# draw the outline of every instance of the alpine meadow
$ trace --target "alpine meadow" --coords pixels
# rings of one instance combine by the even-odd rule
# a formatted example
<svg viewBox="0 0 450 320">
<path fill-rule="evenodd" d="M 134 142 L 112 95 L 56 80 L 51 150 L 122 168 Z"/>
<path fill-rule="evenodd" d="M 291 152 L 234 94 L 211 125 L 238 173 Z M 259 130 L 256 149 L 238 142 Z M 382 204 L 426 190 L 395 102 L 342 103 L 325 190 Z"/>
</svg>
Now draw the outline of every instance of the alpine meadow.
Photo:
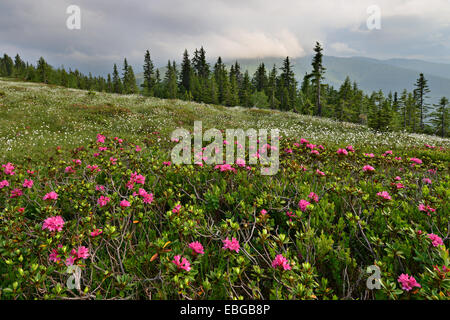
<svg viewBox="0 0 450 320">
<path fill-rule="evenodd" d="M 127 9 L 114 0 L 107 6 L 82 0 L 74 7 L 63 1 L 53 8 L 44 0 L 22 7 L 7 0 L 0 7 L 0 79 L 0 300 L 179 300 L 173 314 L 211 317 L 221 312 L 216 305 L 196 303 L 208 300 L 245 300 L 250 303 L 232 314 L 270 313 L 272 300 L 450 300 L 450 133 L 449 129 L 450 57 L 447 1 L 432 0 L 429 7 L 410 1 L 380 1 L 380 8 L 363 1 L 345 1 L 339 5 L 327 0 L 320 6 L 302 1 L 261 2 L 262 8 L 250 1 L 241 3 L 193 1 L 192 7 L 180 1 L 129 2 Z M 407 22 L 420 20 L 432 23 L 417 22 L 417 34 L 406 35 Z M 46 20 L 25 19 L 23 14 L 40 11 Z M 320 17 L 321 21 L 309 26 L 297 20 Z M 282 13 L 281 4 L 300 11 Z M 268 305 L 251 304 L 256 300 L 267 301 Z M 260 20 L 273 14 L 273 20 Z"/>
</svg>

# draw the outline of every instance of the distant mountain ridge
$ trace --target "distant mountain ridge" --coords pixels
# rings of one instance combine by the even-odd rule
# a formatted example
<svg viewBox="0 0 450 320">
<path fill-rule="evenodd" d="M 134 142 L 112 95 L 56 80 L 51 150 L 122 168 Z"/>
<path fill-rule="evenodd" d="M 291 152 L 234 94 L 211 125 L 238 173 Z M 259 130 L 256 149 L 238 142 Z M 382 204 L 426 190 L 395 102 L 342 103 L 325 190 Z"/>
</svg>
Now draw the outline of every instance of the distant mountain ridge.
<svg viewBox="0 0 450 320">
<path fill-rule="evenodd" d="M 420 73 L 424 73 L 431 91 L 428 96 L 430 104 L 437 103 L 440 98 L 444 96 L 450 99 L 450 64 L 440 63 L 435 63 L 414 59 L 399 59 L 399 58 L 384 60 L 362 57 L 344 57 L 324 56 L 323 63 L 326 68 L 325 78 L 324 82 L 329 84 L 338 89 L 348 75 L 352 82 L 356 81 L 359 87 L 367 93 L 374 91 L 382 90 L 386 94 L 397 91 L 400 95 L 404 88 L 410 91 L 414 89 L 414 84 Z M 265 64 L 267 69 L 271 69 L 274 64 L 280 68 L 283 58 L 262 58 L 260 59 L 237 59 L 241 67 L 242 71 L 248 70 L 251 76 L 255 72 L 258 66 L 262 61 Z M 301 81 L 305 73 L 311 72 L 311 65 L 312 55 L 291 59 L 297 80 Z M 225 60 L 223 61 L 229 66 L 234 63 L 236 59 Z M 142 83 L 142 74 L 137 74 L 137 78 L 138 84 Z M 165 67 L 159 68 L 163 77 L 165 71 Z M 210 61 L 212 67 L 216 61 Z"/>
</svg>

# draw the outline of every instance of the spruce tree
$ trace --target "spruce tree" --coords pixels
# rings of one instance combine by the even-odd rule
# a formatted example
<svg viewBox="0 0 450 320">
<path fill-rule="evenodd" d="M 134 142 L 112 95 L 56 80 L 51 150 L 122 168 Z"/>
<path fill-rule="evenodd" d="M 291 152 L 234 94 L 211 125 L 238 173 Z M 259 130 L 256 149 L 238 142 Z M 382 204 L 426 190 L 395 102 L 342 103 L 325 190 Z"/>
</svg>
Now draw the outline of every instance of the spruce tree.
<svg viewBox="0 0 450 320">
<path fill-rule="evenodd" d="M 425 101 L 426 98 L 428 98 L 427 93 L 431 92 L 430 91 L 430 90 L 427 83 L 428 82 L 425 78 L 422 72 L 416 82 L 415 86 L 416 88 L 414 91 L 417 103 L 417 106 L 419 110 L 420 120 L 420 128 L 422 132 L 424 129 L 424 120 L 426 116 L 426 113 L 428 109 L 428 105 Z"/>
<path fill-rule="evenodd" d="M 183 60 L 181 66 L 180 82 L 180 86 L 183 93 L 184 92 L 189 93 L 191 90 L 191 80 L 193 72 L 191 65 L 191 63 L 187 49 L 186 48 L 183 54 Z"/>
<path fill-rule="evenodd" d="M 268 77 L 267 79 L 267 74 L 264 63 L 260 63 L 260 64 L 255 72 L 252 80 L 253 86 L 254 86 L 256 91 L 266 91 L 267 87 Z"/>
<path fill-rule="evenodd" d="M 446 97 L 442 97 L 439 103 L 440 104 L 434 104 L 435 108 L 435 111 L 431 113 L 431 124 L 433 125 L 434 129 L 434 133 L 438 134 L 442 137 L 446 137 L 448 134 L 449 126 L 448 107 L 449 101 Z"/>
<path fill-rule="evenodd" d="M 151 58 L 149 50 L 146 50 L 146 52 L 144 58 L 144 67 L 143 65 L 144 73 L 144 81 L 141 85 L 144 91 L 144 94 L 149 96 L 153 96 L 154 94 L 155 79 L 154 76 L 154 66 L 152 61 Z"/>
<path fill-rule="evenodd" d="M 116 64 L 114 64 L 113 71 L 113 77 L 112 84 L 113 92 L 116 93 L 122 93 L 122 85 L 121 81 Z"/>
<path fill-rule="evenodd" d="M 312 64 L 313 70 L 311 74 L 313 76 L 316 89 L 316 101 L 317 115 L 322 116 L 321 92 L 321 82 L 324 78 L 323 76 L 326 69 L 323 65 L 322 61 L 323 55 L 322 53 L 323 49 L 318 41 L 314 48 L 315 55 L 313 58 Z"/>
</svg>

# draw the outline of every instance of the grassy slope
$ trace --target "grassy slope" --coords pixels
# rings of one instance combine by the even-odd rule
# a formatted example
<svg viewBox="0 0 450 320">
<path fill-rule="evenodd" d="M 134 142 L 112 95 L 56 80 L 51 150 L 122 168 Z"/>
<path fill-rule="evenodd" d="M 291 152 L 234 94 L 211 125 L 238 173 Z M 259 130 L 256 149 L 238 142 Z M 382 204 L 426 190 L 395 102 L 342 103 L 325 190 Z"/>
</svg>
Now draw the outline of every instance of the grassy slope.
<svg viewBox="0 0 450 320">
<path fill-rule="evenodd" d="M 221 107 L 177 100 L 165 100 L 134 95 L 121 95 L 102 93 L 89 94 L 85 91 L 40 84 L 17 82 L 0 78 L 0 162 L 10 161 L 21 162 L 28 158 L 38 160 L 46 156 L 47 152 L 56 147 L 71 148 L 84 145 L 100 132 L 125 138 L 130 138 L 138 143 L 154 131 L 161 132 L 164 138 L 169 138 L 172 131 L 177 127 L 192 128 L 194 121 L 202 120 L 204 129 L 213 127 L 221 129 L 230 128 L 278 128 L 285 136 L 308 138 L 315 143 L 344 146 L 350 144 L 372 151 L 378 148 L 397 148 L 402 149 L 427 144 L 450 147 L 450 139 L 445 140 L 432 136 L 397 133 L 376 133 L 362 126 L 280 111 Z"/>
</svg>

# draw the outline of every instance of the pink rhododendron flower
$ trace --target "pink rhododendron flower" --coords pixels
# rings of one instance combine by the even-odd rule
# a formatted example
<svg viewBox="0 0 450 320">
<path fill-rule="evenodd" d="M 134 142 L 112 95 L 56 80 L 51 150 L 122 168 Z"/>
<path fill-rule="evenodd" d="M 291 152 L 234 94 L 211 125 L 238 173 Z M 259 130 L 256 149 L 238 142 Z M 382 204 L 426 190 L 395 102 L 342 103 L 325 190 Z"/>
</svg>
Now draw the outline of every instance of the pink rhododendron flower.
<svg viewBox="0 0 450 320">
<path fill-rule="evenodd" d="M 32 188 L 34 183 L 32 179 L 29 180 L 27 179 L 26 178 L 23 184 L 23 187 L 26 188 Z"/>
<path fill-rule="evenodd" d="M 71 256 L 72 257 L 68 257 L 65 262 L 66 266 L 70 266 L 74 264 L 76 259 L 75 258 Z"/>
<path fill-rule="evenodd" d="M 410 158 L 410 161 L 416 164 L 422 164 L 422 160 L 421 160 L 417 158 Z"/>
<path fill-rule="evenodd" d="M 105 141 L 105 136 L 101 135 L 102 134 L 97 134 L 97 142 L 100 143 L 104 143 Z"/>
<path fill-rule="evenodd" d="M 55 217 L 50 217 L 44 220 L 43 227 L 42 225 L 42 230 L 48 229 L 50 231 L 61 231 L 65 223 L 62 217 L 60 216 L 53 216 Z"/>
<path fill-rule="evenodd" d="M 348 151 L 345 149 L 341 149 L 341 148 L 337 150 L 337 154 L 342 155 L 348 155 Z"/>
<path fill-rule="evenodd" d="M 71 161 L 77 165 L 81 165 L 82 161 L 79 159 L 75 159 Z"/>
<path fill-rule="evenodd" d="M 236 169 L 234 168 L 229 164 L 223 164 L 221 165 L 217 165 L 216 164 L 215 169 L 220 169 L 221 172 L 228 171 L 236 172 Z"/>
<path fill-rule="evenodd" d="M 395 183 L 397 184 L 393 184 L 395 185 L 397 189 L 402 189 L 406 187 L 401 183 Z"/>
<path fill-rule="evenodd" d="M 174 213 L 179 213 L 181 209 L 181 205 L 179 204 L 175 206 L 172 211 Z"/>
<path fill-rule="evenodd" d="M 284 255 L 278 254 L 275 258 L 272 263 L 272 267 L 275 268 L 279 268 L 283 270 L 291 270 L 291 266 L 289 265 L 288 260 L 283 256 Z"/>
<path fill-rule="evenodd" d="M 2 188 L 7 187 L 9 186 L 9 182 L 6 180 L 4 180 L 0 182 L 0 189 L 4 189 Z"/>
<path fill-rule="evenodd" d="M 399 181 L 401 180 L 401 177 L 397 176 L 394 178 L 394 180 Z"/>
<path fill-rule="evenodd" d="M 308 198 L 309 198 L 315 202 L 317 203 L 319 200 L 319 198 L 317 194 L 313 192 L 310 192 L 309 196 L 308 194 Z"/>
<path fill-rule="evenodd" d="M 2 166 L 4 169 L 4 173 L 7 175 L 14 175 L 15 173 L 14 171 L 15 167 L 10 163 L 5 164 L 7 165 L 2 165 Z"/>
<path fill-rule="evenodd" d="M 189 249 L 190 248 L 197 254 L 204 254 L 204 249 L 201 243 L 197 241 L 193 242 L 192 241 L 189 245 Z"/>
<path fill-rule="evenodd" d="M 138 145 L 136 145 L 135 150 L 137 152 L 141 152 L 142 150 L 142 148 Z"/>
<path fill-rule="evenodd" d="M 43 200 L 57 200 L 58 198 L 58 194 L 56 192 L 52 191 L 51 192 L 46 194 L 43 198 Z"/>
<path fill-rule="evenodd" d="M 95 237 L 101 235 L 103 231 L 101 230 L 103 229 L 95 229 L 90 233 L 91 237 Z"/>
<path fill-rule="evenodd" d="M 318 174 L 320 176 L 325 176 L 325 173 L 321 171 L 318 169 L 316 170 L 316 174 Z"/>
<path fill-rule="evenodd" d="M 23 191 L 21 189 L 17 188 L 15 190 L 14 188 L 11 192 L 10 198 L 15 198 L 19 197 L 23 195 Z"/>
<path fill-rule="evenodd" d="M 264 209 L 263 209 L 260 211 L 261 215 L 266 215 L 267 213 L 268 212 Z"/>
<path fill-rule="evenodd" d="M 300 144 L 308 144 L 309 142 L 309 141 L 303 138 L 300 140 Z"/>
<path fill-rule="evenodd" d="M 299 202 L 298 207 L 299 205 L 300 210 L 304 212 L 306 210 L 309 205 L 311 205 L 310 202 L 309 202 L 305 200 L 301 199 Z"/>
<path fill-rule="evenodd" d="M 83 246 L 79 246 L 77 251 L 76 252 L 76 257 L 79 259 L 87 259 L 89 256 L 89 249 Z"/>
<path fill-rule="evenodd" d="M 110 202 L 110 198 L 109 197 L 101 196 L 97 201 L 97 202 L 100 207 L 104 207 L 105 206 Z"/>
<path fill-rule="evenodd" d="M 365 165 L 362 170 L 365 172 L 371 172 L 375 171 L 375 167 L 374 169 L 373 167 L 369 165 Z"/>
<path fill-rule="evenodd" d="M 57 249 L 53 249 L 49 256 L 49 260 L 53 262 L 57 262 L 56 263 L 61 261 L 61 257 L 60 257 Z"/>
<path fill-rule="evenodd" d="M 233 237 L 230 241 L 228 237 L 224 240 L 222 240 L 224 245 L 223 248 L 224 250 L 229 249 L 230 251 L 234 251 L 237 253 L 238 253 L 240 249 L 240 245 L 237 239 Z"/>
<path fill-rule="evenodd" d="M 421 203 L 418 207 L 419 211 L 426 212 L 429 217 L 431 212 L 435 212 L 437 210 L 433 208 L 428 205 L 425 206 L 425 205 Z"/>
<path fill-rule="evenodd" d="M 423 183 L 428 184 L 432 184 L 432 180 L 428 178 L 423 178 L 422 181 Z"/>
<path fill-rule="evenodd" d="M 75 172 L 73 168 L 71 166 L 67 166 L 65 169 L 65 173 L 74 173 Z"/>
<path fill-rule="evenodd" d="M 410 291 L 411 290 L 415 287 L 419 287 L 420 288 L 421 286 L 416 280 L 413 276 L 409 276 L 408 274 L 401 274 L 398 279 L 398 282 L 402 285 L 402 289 L 406 291 Z"/>
<path fill-rule="evenodd" d="M 349 145 L 345 148 L 350 152 L 355 152 L 355 151 L 352 145 Z"/>
<path fill-rule="evenodd" d="M 176 255 L 175 257 L 174 255 L 174 259 L 172 262 L 176 265 L 178 269 L 182 269 L 186 271 L 190 271 L 191 269 L 189 261 L 185 258 L 182 258 L 182 260 L 180 255 Z"/>
<path fill-rule="evenodd" d="M 284 150 L 286 151 L 285 152 L 289 154 L 293 153 L 293 150 L 288 148 Z"/>
<path fill-rule="evenodd" d="M 383 192 L 378 192 L 377 195 L 378 196 L 384 199 L 385 200 L 391 200 L 391 197 L 387 191 L 381 191 Z"/>
<path fill-rule="evenodd" d="M 436 247 L 444 244 L 442 238 L 441 238 L 438 236 L 432 233 L 428 234 L 427 236 L 431 241 L 432 239 L 432 244 L 435 248 Z"/>
<path fill-rule="evenodd" d="M 365 156 L 371 158 L 375 157 L 374 156 L 374 154 L 372 153 L 364 153 Z"/>
<path fill-rule="evenodd" d="M 245 167 L 246 163 L 244 159 L 239 158 L 237 159 L 236 160 L 236 165 L 238 165 L 240 167 Z"/>
<path fill-rule="evenodd" d="M 122 208 L 129 207 L 131 206 L 130 202 L 126 200 L 122 200 L 120 203 L 120 205 Z"/>
<path fill-rule="evenodd" d="M 110 157 L 110 162 L 112 165 L 116 165 L 118 159 L 113 157 Z"/>
<path fill-rule="evenodd" d="M 171 164 L 171 161 L 165 161 L 164 160 L 163 165 L 168 166 L 172 165 Z"/>
<path fill-rule="evenodd" d="M 288 211 L 287 213 L 286 211 L 286 215 L 290 218 L 289 221 L 292 221 L 292 219 L 295 215 L 292 211 Z"/>
</svg>

